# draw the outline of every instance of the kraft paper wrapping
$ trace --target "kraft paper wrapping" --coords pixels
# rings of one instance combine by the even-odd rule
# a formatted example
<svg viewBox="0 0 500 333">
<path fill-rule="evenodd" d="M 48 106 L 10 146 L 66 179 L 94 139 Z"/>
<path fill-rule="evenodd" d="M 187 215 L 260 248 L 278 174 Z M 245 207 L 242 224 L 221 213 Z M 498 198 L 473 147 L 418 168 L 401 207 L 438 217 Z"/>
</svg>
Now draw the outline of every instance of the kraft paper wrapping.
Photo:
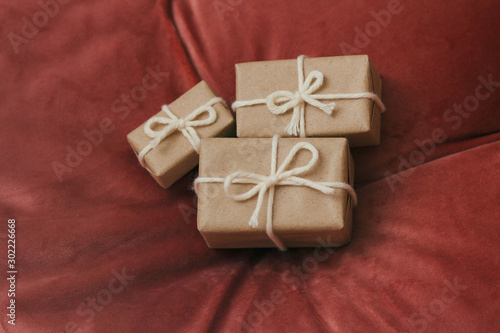
<svg viewBox="0 0 500 333">
<path fill-rule="evenodd" d="M 175 131 L 161 142 L 157 147 L 146 154 L 144 159 L 148 171 L 158 183 L 164 188 L 168 187 L 192 169 L 197 166 L 199 157 L 193 147 L 185 136 L 179 131 Z M 195 86 L 169 105 L 168 106 L 172 113 L 179 117 L 185 117 L 197 108 L 210 100 L 216 96 L 206 82 L 202 81 Z M 235 124 L 234 119 L 230 111 L 219 102 L 213 106 L 217 114 L 217 119 L 213 124 L 194 128 L 200 138 L 216 137 L 221 136 L 234 136 L 235 128 Z M 127 140 L 137 155 L 151 140 L 144 132 L 144 127 L 146 122 L 128 134 Z M 166 116 L 165 112 L 161 111 L 154 116 Z M 206 115 L 200 115 L 201 119 L 206 118 Z"/>
<path fill-rule="evenodd" d="M 351 236 L 352 205 L 350 195 L 344 190 L 336 189 L 334 195 L 327 195 L 307 187 L 276 185 L 273 209 L 273 230 L 287 247 L 318 247 L 318 237 L 331 246 L 338 246 L 349 243 Z M 257 196 L 245 201 L 236 201 L 226 195 L 222 183 L 199 183 L 198 188 L 198 228 L 210 248 L 242 248 L 275 247 L 274 243 L 269 239 L 265 231 L 267 210 L 268 192 L 264 199 L 264 204 L 259 214 L 259 224 L 257 228 L 250 227 L 248 223 L 257 201 Z M 238 139 L 203 139 L 200 148 L 200 158 L 199 177 L 225 177 L 236 171 L 248 171 L 268 176 L 271 168 L 271 138 L 256 138 Z M 277 168 L 281 165 L 292 147 L 298 142 L 305 141 L 315 146 L 319 152 L 319 162 L 307 173 L 299 176 L 313 181 L 334 182 L 345 182 L 353 185 L 354 167 L 346 138 L 280 138 L 278 144 Z M 300 151 L 287 170 L 307 164 L 311 157 L 311 153 L 307 151 Z M 241 193 L 250 189 L 254 185 L 236 184 L 231 187 L 231 193 Z"/>
<path fill-rule="evenodd" d="M 306 103 L 305 114 L 305 128 L 307 137 L 347 137 L 351 146 L 367 146 L 380 144 L 380 131 L 381 111 L 378 105 L 370 99 L 359 99 L 357 100 L 335 100 L 336 106 L 331 116 Z M 323 85 L 315 94 L 352 93 L 373 92 L 381 97 L 382 85 L 380 75 L 366 55 L 356 55 L 352 56 L 344 56 L 313 58 L 304 58 L 304 78 L 313 70 L 323 72 L 325 79 Z M 242 101 L 265 98 L 270 94 L 279 90 L 298 91 L 297 59 L 290 59 L 236 64 L 236 100 Z M 284 137 L 289 136 L 284 130 L 292 116 L 292 110 L 280 115 L 275 115 L 270 112 L 266 105 L 251 106 L 236 108 L 237 136 L 242 138 L 247 137 L 272 137 L 275 133 Z M 332 100 L 321 100 L 326 104 Z"/>
</svg>

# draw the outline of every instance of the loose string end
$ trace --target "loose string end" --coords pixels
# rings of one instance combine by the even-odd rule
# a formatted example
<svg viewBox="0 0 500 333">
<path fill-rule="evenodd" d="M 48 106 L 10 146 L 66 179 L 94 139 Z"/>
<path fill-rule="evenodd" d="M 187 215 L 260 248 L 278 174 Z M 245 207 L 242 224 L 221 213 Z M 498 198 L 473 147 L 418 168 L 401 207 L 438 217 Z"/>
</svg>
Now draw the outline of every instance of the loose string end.
<svg viewBox="0 0 500 333">
<path fill-rule="evenodd" d="M 357 206 L 357 196 L 355 192 L 354 191 L 354 190 L 351 192 L 348 193 L 352 196 L 351 197 L 353 207 Z"/>
<path fill-rule="evenodd" d="M 278 240 L 274 240 L 274 242 L 278 249 L 283 252 L 287 251 L 288 249 L 285 245 Z"/>
<path fill-rule="evenodd" d="M 326 190 L 322 192 L 326 194 L 329 195 L 333 195 L 335 191 L 335 189 L 333 188 L 327 188 L 329 189 L 324 189 Z"/>
<path fill-rule="evenodd" d="M 197 177 L 192 184 L 192 189 L 195 193 L 197 197 L 198 195 L 198 188 L 199 182 Z"/>
<path fill-rule="evenodd" d="M 286 134 L 293 136 L 298 136 L 299 132 L 299 127 L 297 123 L 290 123 L 286 126 L 285 131 Z"/>
<path fill-rule="evenodd" d="M 384 113 L 386 110 L 386 108 L 380 97 L 377 94 L 373 93 L 373 99 L 377 105 L 378 105 L 381 110 L 381 113 Z"/>
<path fill-rule="evenodd" d="M 285 133 L 286 133 L 293 136 L 298 136 L 300 132 L 300 112 L 298 111 L 294 111 L 291 119 L 289 123 L 285 128 Z"/>
<path fill-rule="evenodd" d="M 322 109 L 327 115 L 331 115 L 336 106 L 336 103 L 334 102 L 330 102 L 332 103 L 327 104 L 326 108 Z"/>
<path fill-rule="evenodd" d="M 258 225 L 258 219 L 255 215 L 254 217 L 255 214 L 253 214 L 248 224 L 253 228 L 256 228 Z"/>
</svg>

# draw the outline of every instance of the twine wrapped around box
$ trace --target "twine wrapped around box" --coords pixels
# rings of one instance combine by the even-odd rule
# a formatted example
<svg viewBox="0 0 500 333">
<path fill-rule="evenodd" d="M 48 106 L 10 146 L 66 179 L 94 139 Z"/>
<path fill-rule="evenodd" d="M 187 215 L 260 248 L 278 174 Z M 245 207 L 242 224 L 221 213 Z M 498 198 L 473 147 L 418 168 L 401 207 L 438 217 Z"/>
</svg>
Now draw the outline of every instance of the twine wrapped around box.
<svg viewBox="0 0 500 333">
<path fill-rule="evenodd" d="M 336 189 L 340 189 L 347 190 L 351 196 L 355 206 L 357 201 L 355 192 L 352 186 L 347 183 L 341 182 L 321 182 L 313 181 L 298 176 L 305 173 L 313 168 L 319 160 L 319 153 L 316 147 L 310 143 L 306 142 L 300 142 L 295 144 L 279 168 L 277 168 L 277 154 L 279 135 L 275 135 L 272 140 L 271 163 L 271 170 L 269 176 L 243 171 L 237 171 L 224 178 L 216 177 L 198 177 L 194 183 L 196 191 L 199 183 L 223 183 L 225 194 L 232 199 L 239 201 L 245 201 L 257 195 L 257 204 L 249 221 L 249 225 L 253 228 L 258 227 L 258 216 L 263 204 L 265 194 L 269 191 L 267 214 L 266 232 L 268 236 L 280 250 L 287 250 L 282 241 L 274 234 L 272 219 L 275 186 L 305 186 L 321 192 L 328 195 L 332 195 Z M 310 151 L 312 155 L 310 161 L 304 166 L 286 170 L 299 151 L 304 149 Z M 229 189 L 232 184 L 255 184 L 252 188 L 246 192 L 241 194 L 231 194 Z"/>
<path fill-rule="evenodd" d="M 305 120 L 305 105 L 306 103 L 316 107 L 321 110 L 327 115 L 331 115 L 335 107 L 335 102 L 324 103 L 320 100 L 359 99 L 370 99 L 377 103 L 383 113 L 385 111 L 385 107 L 379 96 L 372 92 L 350 93 L 322 94 L 313 94 L 324 84 L 324 74 L 317 70 L 310 72 L 308 76 L 304 79 L 304 60 L 305 56 L 302 55 L 297 58 L 298 82 L 298 90 L 294 92 L 285 90 L 276 91 L 263 98 L 244 101 L 237 101 L 232 104 L 233 109 L 243 107 L 265 104 L 271 113 L 278 115 L 285 113 L 289 110 L 293 110 L 292 118 L 284 130 L 287 134 L 295 136 L 306 137 Z"/>
</svg>

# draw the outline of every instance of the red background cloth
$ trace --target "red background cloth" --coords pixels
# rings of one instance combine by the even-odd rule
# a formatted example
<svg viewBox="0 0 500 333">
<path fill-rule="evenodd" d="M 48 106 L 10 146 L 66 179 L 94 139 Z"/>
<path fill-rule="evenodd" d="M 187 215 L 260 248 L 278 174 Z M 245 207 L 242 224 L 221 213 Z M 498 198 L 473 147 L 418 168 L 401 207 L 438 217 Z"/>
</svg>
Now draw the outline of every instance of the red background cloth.
<svg viewBox="0 0 500 333">
<path fill-rule="evenodd" d="M 1 326 L 8 332 L 374 332 L 500 332 L 499 267 L 500 86 L 479 87 L 482 79 L 500 82 L 500 2 L 493 0 L 422 1 L 396 0 L 311 1 L 287 0 L 91 1 L 43 0 L 48 16 L 36 0 L 11 2 L 1 5 L 0 91 L 1 217 L 17 219 L 17 244 L 16 327 L 6 324 L 7 281 L 1 278 Z M 383 77 L 383 98 L 388 110 L 383 116 L 381 146 L 353 149 L 359 204 L 354 213 L 353 241 L 347 246 L 333 250 L 295 249 L 282 253 L 274 249 L 248 250 L 208 250 L 196 227 L 196 198 L 190 187 L 197 171 L 191 172 L 165 191 L 139 166 L 125 135 L 202 79 L 231 104 L 235 97 L 234 64 L 240 62 L 311 56 L 343 55 L 346 48 L 357 54 L 368 54 Z M 68 150 L 79 150 L 87 156 L 67 161 Z M 1 243 L 6 244 L 7 224 L 2 222 Z M 93 133 L 95 145 L 87 145 L 85 133 Z M 7 254 L 5 244 L 0 251 L 4 270 Z M 124 273 L 130 277 L 119 283 L 114 276 Z M 433 133 L 441 143 L 431 145 Z M 95 134 L 102 124 L 107 133 Z"/>
</svg>

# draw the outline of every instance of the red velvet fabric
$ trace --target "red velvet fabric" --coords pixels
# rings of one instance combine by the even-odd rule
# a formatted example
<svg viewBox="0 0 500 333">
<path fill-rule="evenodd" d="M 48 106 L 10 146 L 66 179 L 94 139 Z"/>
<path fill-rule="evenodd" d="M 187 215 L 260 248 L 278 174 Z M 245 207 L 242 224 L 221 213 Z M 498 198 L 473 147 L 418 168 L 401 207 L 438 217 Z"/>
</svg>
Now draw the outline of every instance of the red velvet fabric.
<svg viewBox="0 0 500 333">
<path fill-rule="evenodd" d="M 500 4 L 493 0 L 429 1 L 392 0 L 314 1 L 284 0 L 95 1 L 89 2 L 42 0 L 48 14 L 39 14 L 43 9 L 37 0 L 4 3 L 0 12 L 2 35 L 0 53 L 1 217 L 17 220 L 16 326 L 7 323 L 7 280 L 1 279 L 1 327 L 8 332 L 445 332 L 499 332 L 500 192 L 500 86 L 484 81 L 500 82 Z M 325 249 L 293 249 L 284 253 L 274 250 L 208 250 L 196 227 L 196 197 L 189 187 L 197 172 L 191 172 L 167 190 L 161 189 L 139 165 L 125 138 L 128 132 L 203 78 L 228 102 L 234 101 L 234 63 L 249 61 L 312 56 L 340 55 L 346 53 L 368 54 L 384 79 L 383 97 L 388 110 L 383 116 L 381 145 L 374 147 L 353 149 L 359 205 L 355 210 L 353 239 L 350 245 L 329 252 Z M 2 275 L 6 276 L 6 223 L 0 224 Z M 65 160 L 72 149 L 85 155 Z"/>
</svg>

